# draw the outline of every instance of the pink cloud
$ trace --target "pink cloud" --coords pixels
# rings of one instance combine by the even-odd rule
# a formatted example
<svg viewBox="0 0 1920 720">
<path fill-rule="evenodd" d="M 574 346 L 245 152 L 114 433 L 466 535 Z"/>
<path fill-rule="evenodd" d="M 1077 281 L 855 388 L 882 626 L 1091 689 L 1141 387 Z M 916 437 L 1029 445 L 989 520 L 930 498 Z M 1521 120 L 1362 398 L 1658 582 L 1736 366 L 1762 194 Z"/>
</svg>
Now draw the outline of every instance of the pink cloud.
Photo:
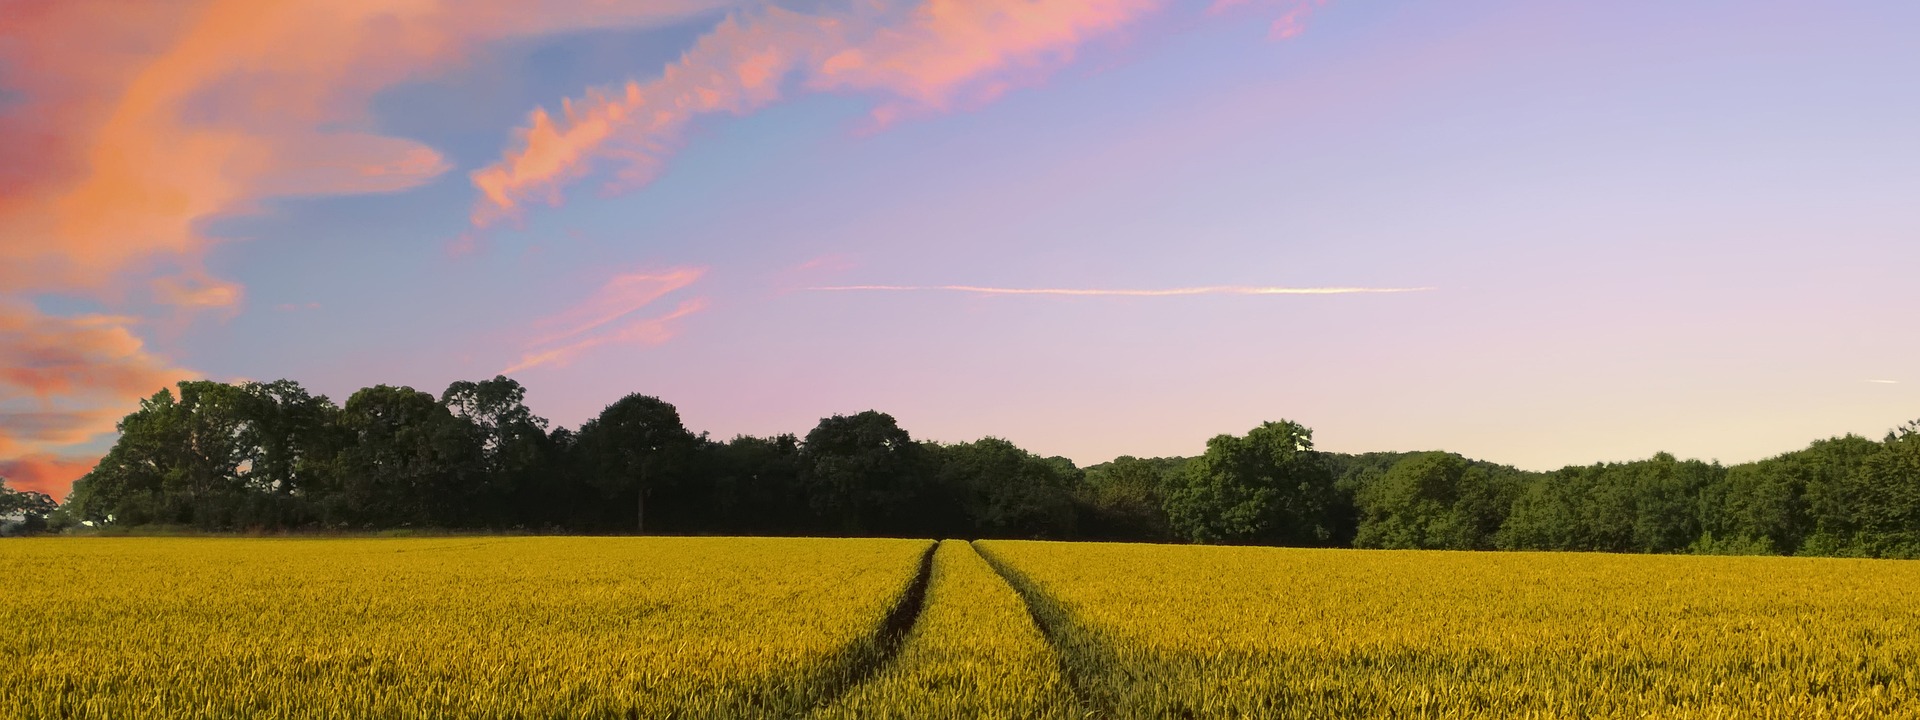
<svg viewBox="0 0 1920 720">
<path fill-rule="evenodd" d="M 585 353 L 608 344 L 660 345 L 675 336 L 678 321 L 705 308 L 706 300 L 698 298 L 682 301 L 671 311 L 662 315 L 637 318 L 633 317 L 665 296 L 691 285 L 704 275 L 705 268 L 676 268 L 661 272 L 643 272 L 618 275 L 607 282 L 590 298 L 564 311 L 536 323 L 537 336 L 527 343 L 528 348 L 503 374 L 550 365 L 563 366 Z"/>
<path fill-rule="evenodd" d="M 1161 0 L 927 0 L 900 14 L 875 11 L 869 5 L 841 15 L 809 15 L 774 8 L 730 16 L 654 80 L 589 91 L 563 103 L 558 116 L 537 108 L 499 161 L 470 175 L 480 195 L 472 218 L 477 227 L 514 216 L 528 202 L 558 203 L 562 186 L 589 174 L 600 160 L 612 160 L 617 188 L 638 186 L 655 177 L 693 119 L 706 113 L 748 113 L 780 99 L 783 78 L 797 74 L 813 90 L 879 91 L 891 97 L 874 112 L 882 124 L 909 113 L 946 111 L 956 103 L 991 100 L 1010 86 L 1034 83 L 1045 71 L 1069 60 L 1078 44 L 1114 30 L 1161 6 Z"/>
<path fill-rule="evenodd" d="M 644 84 L 634 81 L 619 89 L 589 89 L 581 99 L 564 101 L 559 119 L 537 108 L 501 161 L 470 174 L 482 197 L 472 219 L 478 227 L 511 215 L 526 201 L 558 202 L 560 186 L 589 172 L 595 159 L 606 156 L 618 159 L 620 181 L 633 186 L 651 179 L 676 145 L 687 123 L 698 115 L 717 112 L 745 113 L 778 99 L 778 81 L 805 57 L 818 55 L 835 45 L 841 21 L 770 8 L 754 15 L 729 17 L 655 79 Z"/>
<path fill-rule="evenodd" d="M 8 460 L 0 460 L 0 478 L 4 478 L 8 486 L 14 490 L 44 493 L 57 500 L 63 499 L 70 493 L 73 482 L 92 470 L 97 463 L 96 458 L 62 456 L 40 453 Z"/>
<path fill-rule="evenodd" d="M 854 269 L 858 265 L 851 257 L 841 254 L 830 254 L 810 259 L 792 268 L 792 272 L 800 273 L 823 272 L 836 272 Z"/>
<path fill-rule="evenodd" d="M 1275 40 L 1284 40 L 1294 38 L 1304 32 L 1307 21 L 1316 10 L 1328 4 L 1329 0 L 1217 0 L 1210 10 L 1218 12 L 1234 6 L 1253 3 L 1278 7 L 1281 13 L 1270 27 L 1269 37 Z"/>
<path fill-rule="evenodd" d="M 981 102 L 994 99 L 1012 85 L 1035 83 L 1046 71 L 1071 60 L 1075 49 L 1091 38 L 1113 31 L 1161 7 L 1161 0 L 1084 0 L 1077 2 L 1033 0 L 928 0 L 911 12 L 905 21 L 876 28 L 870 36 L 837 51 L 817 67 L 809 85 L 826 89 L 879 90 L 896 98 L 876 109 L 873 117 L 883 125 L 912 112 L 948 111 L 955 102 Z"/>
</svg>

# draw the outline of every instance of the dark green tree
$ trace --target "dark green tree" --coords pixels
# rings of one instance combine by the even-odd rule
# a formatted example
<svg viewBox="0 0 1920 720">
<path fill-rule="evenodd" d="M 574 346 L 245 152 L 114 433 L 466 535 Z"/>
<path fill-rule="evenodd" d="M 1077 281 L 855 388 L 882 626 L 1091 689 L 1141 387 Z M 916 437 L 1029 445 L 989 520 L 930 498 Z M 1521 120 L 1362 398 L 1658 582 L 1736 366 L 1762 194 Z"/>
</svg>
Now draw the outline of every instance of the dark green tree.
<svg viewBox="0 0 1920 720">
<path fill-rule="evenodd" d="M 589 483 L 599 488 L 610 501 L 619 498 L 632 498 L 636 532 L 646 532 L 647 501 L 650 494 L 681 482 L 693 462 L 698 439 L 685 428 L 675 407 L 652 396 L 631 394 L 606 407 L 601 414 L 581 426 L 575 446 L 580 462 L 580 470 L 586 474 Z"/>
<path fill-rule="evenodd" d="M 248 473 L 256 455 L 251 428 L 252 401 L 241 388 L 209 381 L 186 381 L 178 384 L 179 397 L 164 389 L 143 401 L 140 407 L 117 424 L 122 437 L 94 469 L 75 483 L 72 512 L 81 519 L 128 524 L 189 524 L 211 529 L 231 527 L 244 515 L 249 499 Z"/>
<path fill-rule="evenodd" d="M 1289 421 L 1266 422 L 1245 436 L 1219 435 L 1209 440 L 1206 453 L 1192 463 L 1169 494 L 1167 508 L 1170 521 L 1177 535 L 1192 541 L 1206 543 L 1251 543 L 1322 547 L 1335 543 L 1337 519 L 1334 514 L 1338 499 L 1331 472 L 1312 447 L 1311 429 Z"/>
<path fill-rule="evenodd" d="M 1920 558 L 1920 423 L 1910 423 L 1888 434 L 1880 451 L 1867 458 L 1864 464 L 1860 527 L 1861 542 L 1868 554 L 1879 557 Z"/>
<path fill-rule="evenodd" d="M 481 520 L 490 525 L 535 523 L 549 519 L 550 512 L 544 512 L 555 494 L 564 492 L 562 474 L 554 471 L 559 459 L 545 419 L 533 414 L 525 404 L 525 390 L 518 382 L 500 375 L 490 380 L 453 382 L 442 394 L 441 402 L 453 416 L 470 423 L 480 442 L 480 481 L 475 489 L 480 497 Z"/>
<path fill-rule="evenodd" d="M 1166 510 L 1167 489 L 1174 486 L 1190 461 L 1186 458 L 1141 458 L 1122 456 L 1109 462 L 1087 467 L 1077 495 L 1081 507 L 1080 528 L 1082 537 L 1105 540 L 1167 541 L 1174 538 Z"/>
<path fill-rule="evenodd" d="M 764 533 L 791 534 L 803 532 L 811 522 L 800 482 L 802 467 L 799 439 L 790 433 L 768 438 L 739 436 L 725 443 L 710 443 L 704 447 L 705 468 L 713 479 L 712 489 L 714 524 L 720 531 L 743 534 Z"/>
<path fill-rule="evenodd" d="M 329 509 L 329 519 L 379 527 L 416 526 L 466 527 L 475 525 L 473 508 L 484 498 L 478 481 L 482 468 L 481 438 L 471 425 L 454 416 L 430 394 L 405 387 L 380 385 L 360 390 L 348 399 L 338 419 L 345 444 L 335 457 L 333 478 L 336 506 Z"/>
<path fill-rule="evenodd" d="M 1518 470 L 1471 461 L 1451 453 L 1431 452 L 1409 455 L 1392 466 L 1385 474 L 1358 487 L 1355 502 L 1360 512 L 1360 522 L 1354 544 L 1358 547 L 1432 549 L 1487 549 L 1493 547 L 1495 536 L 1517 497 L 1523 481 Z"/>
<path fill-rule="evenodd" d="M 929 448 L 938 468 L 933 480 L 946 497 L 955 499 L 964 517 L 965 533 L 976 538 L 1068 538 L 1075 532 L 1075 512 L 1071 491 L 1079 482 L 1079 472 L 1070 462 L 1042 458 L 999 438 L 987 438 L 973 442 Z M 929 526 L 946 518 L 929 518 Z"/>
<path fill-rule="evenodd" d="M 802 484 L 820 531 L 845 535 L 928 535 L 916 511 L 926 504 L 929 463 L 925 450 L 888 414 L 870 410 L 849 416 L 836 415 L 824 419 L 806 436 L 801 448 L 803 464 Z"/>
</svg>

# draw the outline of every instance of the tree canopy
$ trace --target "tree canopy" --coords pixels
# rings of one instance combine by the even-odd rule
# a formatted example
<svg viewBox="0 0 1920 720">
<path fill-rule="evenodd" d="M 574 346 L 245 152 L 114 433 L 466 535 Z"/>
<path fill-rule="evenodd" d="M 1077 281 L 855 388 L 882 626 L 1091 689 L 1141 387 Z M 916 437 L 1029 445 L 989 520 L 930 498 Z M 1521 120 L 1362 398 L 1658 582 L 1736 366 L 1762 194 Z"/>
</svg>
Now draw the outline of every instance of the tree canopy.
<svg viewBox="0 0 1920 720">
<path fill-rule="evenodd" d="M 686 429 L 675 406 L 651 395 L 628 394 L 576 429 L 553 427 L 525 406 L 525 389 L 509 378 L 454 382 L 437 396 L 408 387 L 376 386 L 357 391 L 342 406 L 286 380 L 264 383 L 183 382 L 146 399 L 119 423 L 120 439 L 57 509 L 50 497 L 0 487 L 0 522 L 12 528 L 168 525 L 210 530 L 515 529 L 532 532 L 634 532 L 1074 539 L 1398 548 L 1750 553 L 1920 557 L 1920 423 L 1908 423 L 1877 441 L 1852 435 L 1816 441 L 1805 449 L 1731 467 L 1659 453 L 1645 460 L 1531 472 L 1442 452 L 1341 454 L 1316 450 L 1310 428 L 1284 419 L 1212 438 L 1196 458 L 1121 458 L 1082 469 L 1064 458 L 1040 456 L 999 437 L 954 444 L 917 440 L 890 415 L 875 411 L 825 417 L 807 433 L 715 440 Z"/>
</svg>

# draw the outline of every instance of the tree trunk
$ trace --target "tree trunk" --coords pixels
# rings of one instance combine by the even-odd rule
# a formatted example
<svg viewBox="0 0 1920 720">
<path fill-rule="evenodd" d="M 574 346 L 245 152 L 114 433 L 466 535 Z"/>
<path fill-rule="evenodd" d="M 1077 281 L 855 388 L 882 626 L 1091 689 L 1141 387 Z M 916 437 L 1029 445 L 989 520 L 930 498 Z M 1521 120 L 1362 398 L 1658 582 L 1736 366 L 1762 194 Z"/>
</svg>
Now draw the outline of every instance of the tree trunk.
<svg viewBox="0 0 1920 720">
<path fill-rule="evenodd" d="M 641 470 L 641 475 L 637 490 L 637 534 L 644 534 L 645 497 L 648 489 L 647 480 L 647 473 L 644 465 Z"/>
</svg>

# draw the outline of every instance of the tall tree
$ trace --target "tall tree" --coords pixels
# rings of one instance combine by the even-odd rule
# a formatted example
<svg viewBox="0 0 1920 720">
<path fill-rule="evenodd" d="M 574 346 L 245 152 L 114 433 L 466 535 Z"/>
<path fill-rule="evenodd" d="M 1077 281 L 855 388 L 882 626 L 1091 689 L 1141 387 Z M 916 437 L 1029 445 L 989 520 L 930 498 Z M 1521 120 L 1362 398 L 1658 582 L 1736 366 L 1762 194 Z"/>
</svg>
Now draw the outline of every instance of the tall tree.
<svg viewBox="0 0 1920 720">
<path fill-rule="evenodd" d="M 348 399 L 340 415 L 340 426 L 347 442 L 335 458 L 335 483 L 344 514 L 336 519 L 387 527 L 407 525 L 472 526 L 481 456 L 480 438 L 470 425 L 455 417 L 430 394 L 409 388 L 380 385 L 360 390 Z"/>
<path fill-rule="evenodd" d="M 713 477 L 712 508 L 716 529 L 732 533 L 764 533 L 787 534 L 801 532 L 808 527 L 807 506 L 801 482 L 802 462 L 799 439 L 790 433 L 768 438 L 739 436 L 725 443 L 711 443 L 704 447 L 705 469 Z"/>
<path fill-rule="evenodd" d="M 442 393 L 441 402 L 454 416 L 470 423 L 480 442 L 481 480 L 477 489 L 482 497 L 482 511 L 488 524 L 535 520 L 533 509 L 547 502 L 558 488 L 552 487 L 558 480 L 553 468 L 557 459 L 553 442 L 547 431 L 547 421 L 533 413 L 524 403 L 525 389 L 517 382 L 502 375 L 489 380 L 454 382 Z"/>
<path fill-rule="evenodd" d="M 592 482 L 610 497 L 620 497 L 631 493 L 634 498 L 636 532 L 646 532 L 646 504 L 649 493 L 680 480 L 692 460 L 698 439 L 685 428 L 675 407 L 652 396 L 631 394 L 606 407 L 600 415 L 584 424 L 578 433 L 577 448 L 583 468 Z"/>
<path fill-rule="evenodd" d="M 924 449 L 888 414 L 869 410 L 850 416 L 835 415 L 824 419 L 807 435 L 802 448 L 804 483 L 811 508 L 822 522 L 821 530 L 846 535 L 877 534 L 926 534 L 913 509 L 925 495 L 928 464 Z"/>
<path fill-rule="evenodd" d="M 161 523 L 191 524 L 210 529 L 232 526 L 247 500 L 246 471 L 254 454 L 249 435 L 250 404 L 245 393 L 233 386 L 209 381 L 185 381 L 178 384 L 179 398 L 165 388 L 147 399 L 116 426 L 122 435 L 99 465 L 74 484 L 74 513 L 83 519 L 134 524 Z"/>
<path fill-rule="evenodd" d="M 1882 450 L 1869 457 L 1865 463 L 1862 493 L 1861 541 L 1870 555 L 1883 557 L 1920 558 L 1920 421 L 1897 428 L 1885 438 Z"/>
<path fill-rule="evenodd" d="M 331 463 L 344 442 L 338 422 L 340 409 L 325 396 L 314 396 L 296 382 L 283 379 L 268 383 L 248 382 L 238 386 L 245 397 L 244 407 L 245 485 L 259 497 L 259 508 L 246 523 L 284 527 L 309 521 L 313 503 L 324 493 Z"/>
<path fill-rule="evenodd" d="M 1168 514 L 1176 533 L 1192 541 L 1214 543 L 1263 543 L 1304 546 L 1328 546 L 1336 540 L 1335 507 L 1338 501 L 1331 472 L 1312 447 L 1311 429 L 1289 421 L 1266 422 L 1244 436 L 1220 435 L 1209 440 L 1206 453 L 1191 464 L 1168 498 Z"/>
</svg>

